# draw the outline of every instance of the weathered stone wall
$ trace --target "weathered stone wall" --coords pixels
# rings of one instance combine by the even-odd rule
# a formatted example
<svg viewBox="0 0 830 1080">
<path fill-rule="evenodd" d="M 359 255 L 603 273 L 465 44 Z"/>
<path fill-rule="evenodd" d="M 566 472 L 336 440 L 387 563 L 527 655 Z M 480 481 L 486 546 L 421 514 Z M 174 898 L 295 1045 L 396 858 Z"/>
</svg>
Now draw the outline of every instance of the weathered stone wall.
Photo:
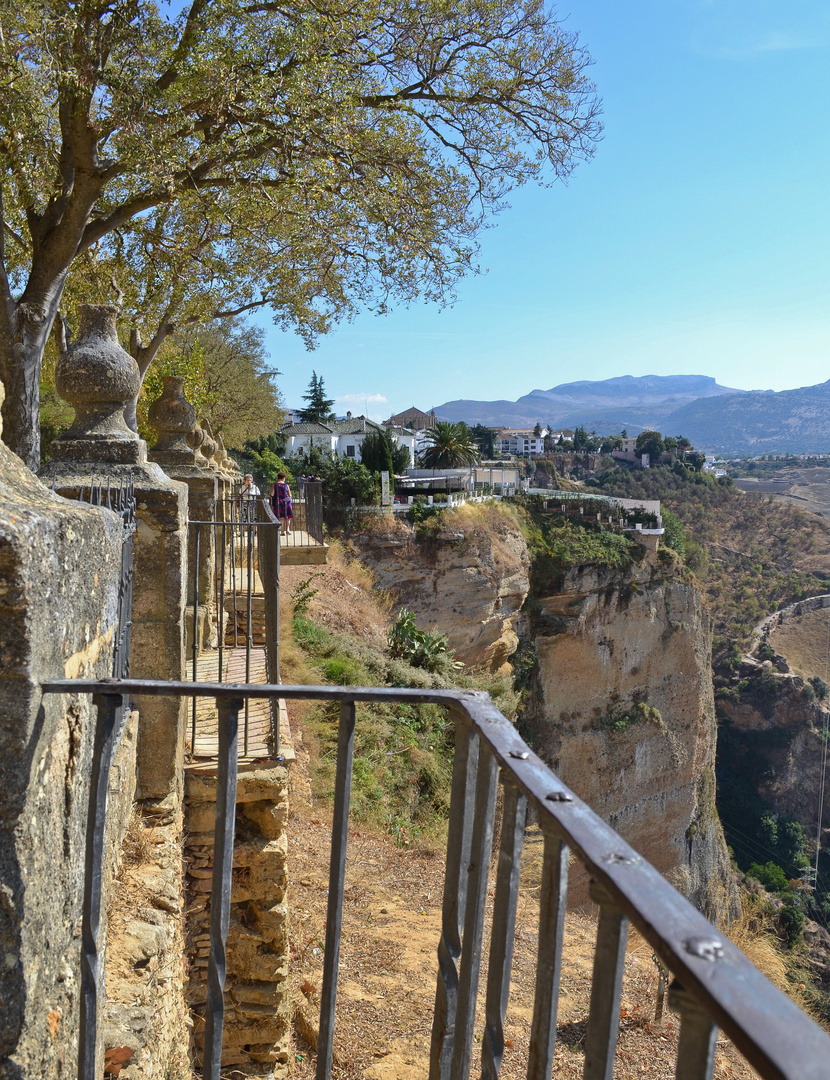
<svg viewBox="0 0 830 1080">
<path fill-rule="evenodd" d="M 735 895 L 725 844 L 715 809 L 714 751 L 716 734 L 711 673 L 711 633 L 709 616 L 693 583 L 673 571 L 669 562 L 651 554 L 626 572 L 578 566 L 551 583 L 536 582 L 537 597 L 522 631 L 536 644 L 535 682 L 525 719 L 538 750 L 565 782 L 708 915 L 734 911 Z M 587 896 L 586 883 L 577 872 L 570 895 L 578 902 Z"/>
<path fill-rule="evenodd" d="M 415 611 L 419 625 L 445 634 L 458 659 L 466 664 L 510 673 L 509 660 L 519 646 L 515 623 L 528 591 L 528 556 L 526 543 L 515 519 L 509 513 L 485 506 L 445 514 L 438 529 L 425 530 L 420 539 L 414 526 L 390 517 L 374 524 L 373 529 L 352 538 L 362 561 L 371 568 L 379 587 L 389 591 L 399 603 Z"/>
<path fill-rule="evenodd" d="M 240 1066 L 243 1075 L 286 1075 L 289 1065 L 290 1014 L 287 989 L 289 955 L 287 929 L 286 823 L 288 807 L 288 769 L 284 766 L 269 767 L 241 768 L 238 775 L 236 829 L 225 1004 L 223 1067 Z M 191 767 L 186 770 L 185 807 L 187 899 L 186 944 L 190 960 L 188 998 L 193 1017 L 194 1061 L 199 1064 L 203 1047 L 206 977 L 209 953 L 210 892 L 212 883 L 213 841 L 216 807 L 216 777 L 213 768 Z"/>
<path fill-rule="evenodd" d="M 93 732 L 93 712 L 89 697 L 41 696 L 41 680 L 58 677 L 102 677 L 111 675 L 121 551 L 121 521 L 114 513 L 65 500 L 53 494 L 0 442 L 0 926 L 0 1076 L 3 1080 L 73 1076 L 77 1042 L 80 929 L 85 821 Z M 118 762 L 125 779 L 122 802 L 130 802 L 135 744 L 127 741 Z M 126 815 L 116 802 L 111 815 L 116 832 Z"/>
</svg>

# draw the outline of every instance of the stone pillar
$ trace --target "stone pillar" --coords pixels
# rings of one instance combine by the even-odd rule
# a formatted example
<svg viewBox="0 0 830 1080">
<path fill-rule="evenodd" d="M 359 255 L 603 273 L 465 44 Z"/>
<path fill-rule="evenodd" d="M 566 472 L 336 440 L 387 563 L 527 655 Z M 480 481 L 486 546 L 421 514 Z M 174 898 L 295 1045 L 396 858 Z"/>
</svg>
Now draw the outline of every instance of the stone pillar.
<svg viewBox="0 0 830 1080">
<path fill-rule="evenodd" d="M 123 526 L 117 516 L 108 510 L 68 501 L 49 491 L 15 454 L 0 443 L 0 865 L 0 1077 L 52 1080 L 74 1074 L 77 1039 L 80 938 L 87 796 L 92 755 L 94 713 L 89 696 L 42 695 L 41 682 L 49 678 L 112 676 Z M 123 803 L 111 790 L 110 823 L 130 802 L 129 731 L 123 741 Z M 120 837 L 111 835 L 112 844 L 120 847 Z"/>
<path fill-rule="evenodd" d="M 89 485 L 133 483 L 138 507 L 134 555 L 131 675 L 138 678 L 181 680 L 184 676 L 183 620 L 185 601 L 185 578 L 187 487 L 167 477 L 158 464 L 147 461 L 146 443 L 127 427 L 123 417 L 124 404 L 138 393 L 141 378 L 136 363 L 118 344 L 116 320 L 119 309 L 112 305 L 82 305 L 79 338 L 58 361 L 55 384 L 61 396 L 75 407 L 76 418 L 68 433 L 51 444 L 52 460 L 40 473 L 60 493 L 73 497 Z M 161 811 L 176 807 L 181 791 L 184 744 L 184 703 L 175 698 L 141 697 L 134 699 L 139 713 L 138 769 L 138 798 L 153 800 Z"/>
<path fill-rule="evenodd" d="M 195 409 L 184 397 L 184 378 L 165 375 L 163 393 L 149 409 L 149 421 L 160 435 L 148 457 L 163 468 L 169 478 L 187 484 L 189 495 L 188 512 L 191 522 L 216 520 L 219 485 L 218 474 L 200 451 L 207 435 L 196 423 Z M 213 644 L 214 586 L 216 567 L 216 532 L 213 527 L 188 525 L 186 637 L 188 654 L 192 644 L 194 605 L 198 595 L 197 641 L 199 650 Z M 195 592 L 197 559 L 197 529 L 198 533 L 198 594 Z"/>
</svg>

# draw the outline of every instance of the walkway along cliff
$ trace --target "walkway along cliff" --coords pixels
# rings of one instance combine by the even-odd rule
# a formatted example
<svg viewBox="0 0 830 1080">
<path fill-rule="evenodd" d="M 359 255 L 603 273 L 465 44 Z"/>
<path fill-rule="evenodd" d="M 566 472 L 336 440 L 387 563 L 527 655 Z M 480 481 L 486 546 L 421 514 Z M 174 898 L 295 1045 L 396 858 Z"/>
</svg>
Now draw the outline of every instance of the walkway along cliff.
<svg viewBox="0 0 830 1080">
<path fill-rule="evenodd" d="M 418 528 L 399 521 L 377 523 L 353 540 L 380 585 L 417 614 L 420 624 L 445 633 L 459 660 L 494 670 L 514 662 L 526 690 L 519 725 L 537 751 L 569 785 L 710 917 L 735 914 L 737 895 L 715 806 L 715 719 L 711 670 L 711 626 L 701 595 L 671 551 L 648 552 L 640 545 L 617 536 L 622 568 L 606 568 L 578 555 L 564 567 L 528 548 L 527 529 L 510 509 L 491 505 L 448 512 Z M 587 881 L 572 877 L 571 894 L 576 902 L 587 899 Z"/>
</svg>

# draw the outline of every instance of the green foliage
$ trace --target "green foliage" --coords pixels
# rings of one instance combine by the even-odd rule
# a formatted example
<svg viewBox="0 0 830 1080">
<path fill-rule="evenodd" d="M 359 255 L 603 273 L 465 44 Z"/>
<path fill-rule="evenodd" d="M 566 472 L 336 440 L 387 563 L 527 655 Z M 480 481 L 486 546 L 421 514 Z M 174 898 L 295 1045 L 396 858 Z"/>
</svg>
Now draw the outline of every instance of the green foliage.
<svg viewBox="0 0 830 1080">
<path fill-rule="evenodd" d="M 782 868 L 770 860 L 762 865 L 755 862 L 751 863 L 745 873 L 759 882 L 768 891 L 782 895 L 789 890 L 789 881 Z"/>
<path fill-rule="evenodd" d="M 453 423 L 439 420 L 434 427 L 427 430 L 425 434 L 425 448 L 421 456 L 421 463 L 424 468 L 436 469 L 464 467 L 474 465 L 479 459 L 478 449 L 470 431 L 463 422 Z"/>
<path fill-rule="evenodd" d="M 405 6 L 383 3 L 284 6 L 231 0 L 171 6 L 122 0 L 96 5 L 21 1 L 1 8 L 3 50 L 0 137 L 4 160 L 4 225 L 21 242 L 5 246 L 2 301 L 11 312 L 21 296 L 48 328 L 59 303 L 64 275 L 83 300 L 109 295 L 114 275 L 125 295 L 126 320 L 142 364 L 151 360 L 160 338 L 223 311 L 271 306 L 279 324 L 299 328 L 309 340 L 363 305 L 382 312 L 392 300 L 449 301 L 458 278 L 475 271 L 476 233 L 514 185 L 567 177 L 578 162 L 591 156 L 600 129 L 595 88 L 585 74 L 590 58 L 544 3 L 447 4 L 436 0 Z M 22 365 L 37 384 L 44 335 L 22 357 L 4 350 L 1 376 L 14 390 Z"/>
<path fill-rule="evenodd" d="M 316 579 L 324 577 L 323 572 L 317 572 L 301 580 L 293 591 L 292 596 L 295 617 L 306 614 L 313 598 L 318 594 L 319 590 L 312 587 L 312 582 Z"/>
<path fill-rule="evenodd" d="M 683 558 L 686 554 L 686 535 L 680 518 L 672 511 L 667 508 L 661 508 L 661 515 L 664 529 L 663 542 Z"/>
<path fill-rule="evenodd" d="M 651 461 L 656 463 L 662 454 L 664 449 L 664 443 L 660 432 L 652 430 L 648 430 L 640 433 L 637 437 L 635 446 L 637 454 L 649 454 Z"/>
<path fill-rule="evenodd" d="M 607 708 L 606 712 L 600 719 L 600 728 L 617 733 L 623 732 L 633 725 L 645 722 L 652 723 L 658 726 L 664 726 L 659 710 L 643 701 L 638 701 L 630 703 L 627 708 L 625 703 L 621 702 L 618 695 L 612 695 L 612 699 Z"/>
<path fill-rule="evenodd" d="M 791 948 L 801 939 L 805 919 L 805 915 L 796 898 L 792 897 L 782 908 L 779 915 L 779 923 Z"/>
<path fill-rule="evenodd" d="M 543 580 L 574 565 L 592 565 L 616 569 L 621 569 L 631 565 L 640 546 L 618 533 L 598 528 L 589 522 L 580 523 L 554 515 L 536 514 L 531 510 L 529 515 L 534 526 L 529 530 L 528 537 L 536 565 L 535 571 Z"/>
<path fill-rule="evenodd" d="M 761 662 L 768 661 L 773 661 L 775 657 L 775 651 L 768 643 L 764 642 L 758 649 L 758 658 Z"/>
<path fill-rule="evenodd" d="M 820 701 L 824 701 L 827 697 L 830 689 L 825 681 L 820 676 L 815 676 L 808 680 L 809 684 L 813 689 L 815 695 Z"/>
<path fill-rule="evenodd" d="M 138 404 L 138 421 L 140 434 L 154 442 L 155 433 L 146 420 L 148 407 L 162 393 L 162 375 L 179 375 L 185 378 L 184 394 L 195 408 L 198 419 L 208 418 L 214 433 L 222 433 L 226 447 L 239 449 L 252 439 L 270 434 L 281 425 L 284 417 L 281 398 L 275 382 L 279 372 L 272 366 L 264 344 L 264 331 L 247 325 L 238 318 L 214 321 L 203 327 L 183 331 L 166 343 L 145 376 Z"/>
<path fill-rule="evenodd" d="M 492 459 L 495 455 L 495 444 L 496 430 L 485 426 L 479 423 L 470 428 L 470 434 L 473 440 L 478 447 L 481 458 L 486 459 Z"/>
<path fill-rule="evenodd" d="M 436 672 L 446 669 L 447 663 L 453 660 L 445 635 L 419 630 L 416 625 L 414 613 L 404 607 L 400 611 L 389 635 L 389 646 L 392 657 L 403 659 L 414 667 Z M 457 662 L 454 667 L 460 668 L 464 666 Z"/>
<path fill-rule="evenodd" d="M 298 421 L 308 423 L 325 424 L 327 420 L 333 416 L 332 411 L 334 400 L 326 398 L 323 378 L 317 375 L 316 371 L 313 371 L 307 392 L 301 396 L 308 403 L 306 407 L 298 411 L 297 416 Z"/>
<path fill-rule="evenodd" d="M 374 505 L 379 498 L 376 478 L 364 465 L 353 458 L 323 452 L 316 446 L 307 451 L 303 450 L 289 459 L 290 466 L 295 475 L 312 473 L 320 477 L 323 484 L 324 507 L 349 507 L 353 498 L 358 506 Z"/>
<path fill-rule="evenodd" d="M 391 477 L 395 472 L 394 453 L 397 448 L 388 432 L 383 430 L 371 430 L 364 438 L 361 445 L 361 462 L 370 472 L 377 473 L 388 471 Z"/>
</svg>

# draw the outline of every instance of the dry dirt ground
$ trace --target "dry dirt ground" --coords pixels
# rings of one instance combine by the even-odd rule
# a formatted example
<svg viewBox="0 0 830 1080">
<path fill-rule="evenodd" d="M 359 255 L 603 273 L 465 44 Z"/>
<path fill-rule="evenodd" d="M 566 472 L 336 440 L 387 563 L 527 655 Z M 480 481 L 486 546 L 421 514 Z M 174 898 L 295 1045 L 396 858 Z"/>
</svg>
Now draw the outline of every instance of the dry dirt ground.
<svg viewBox="0 0 830 1080">
<path fill-rule="evenodd" d="M 353 824 L 349 840 L 335 1040 L 335 1076 L 347 1080 L 426 1080 L 437 965 L 443 878 L 443 852 L 424 848 L 397 848 L 387 839 Z M 301 716 L 291 716 L 298 748 L 288 832 L 291 921 L 292 992 L 295 1000 L 295 1074 L 298 1080 L 311 1080 L 314 1074 L 328 882 L 330 820 L 327 808 L 311 800 L 308 778 L 308 756 L 301 742 Z M 658 976 L 648 944 L 634 934 L 628 949 L 615 1080 L 639 1077 L 666 1080 L 674 1076 L 679 1022 L 667 1009 L 661 1022 L 654 1022 Z M 539 830 L 529 829 L 524 854 L 502 1077 L 517 1080 L 525 1074 L 532 1012 L 542 845 Z M 591 912 L 572 912 L 567 919 L 554 1077 L 581 1078 L 596 924 Z M 726 1040 L 721 1039 L 715 1076 L 720 1080 L 756 1077 Z M 478 1065 L 483 1016 L 483 992 L 478 1005 L 473 1075 Z M 485 948 L 481 981 L 482 992 L 486 982 L 487 953 Z M 491 874 L 490 899 L 495 881 Z"/>
<path fill-rule="evenodd" d="M 770 645 L 786 658 L 792 669 L 805 678 L 819 676 L 830 683 L 830 609 L 820 609 L 815 611 L 808 611 L 798 617 L 789 619 L 770 634 Z"/>
<path fill-rule="evenodd" d="M 736 485 L 749 493 L 773 495 L 775 501 L 788 502 L 804 510 L 808 510 L 825 518 L 830 518 L 830 468 L 783 468 L 777 477 L 753 478 L 735 478 Z"/>
</svg>

